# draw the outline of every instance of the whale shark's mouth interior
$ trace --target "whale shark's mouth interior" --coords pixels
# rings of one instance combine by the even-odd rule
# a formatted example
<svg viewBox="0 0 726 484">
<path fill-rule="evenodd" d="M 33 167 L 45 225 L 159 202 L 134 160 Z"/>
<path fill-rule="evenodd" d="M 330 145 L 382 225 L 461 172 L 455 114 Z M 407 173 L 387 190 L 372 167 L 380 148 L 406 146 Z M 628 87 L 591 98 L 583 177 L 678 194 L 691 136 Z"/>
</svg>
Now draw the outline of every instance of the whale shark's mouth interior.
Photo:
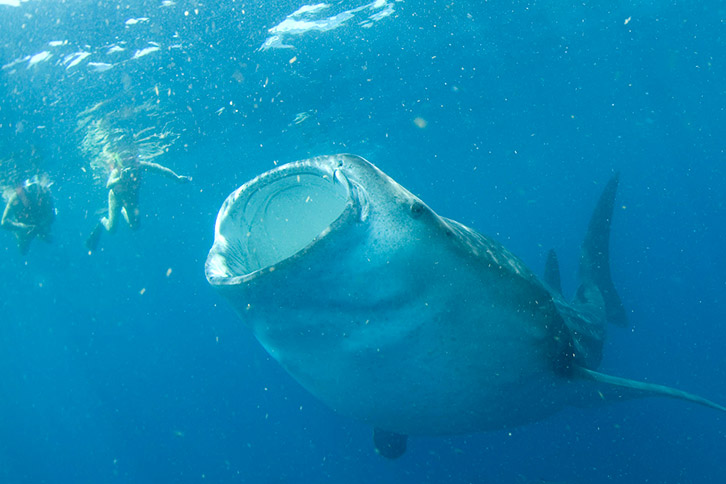
<svg viewBox="0 0 726 484">
<path fill-rule="evenodd" d="M 225 272 L 227 276 L 243 276 L 274 265 L 292 256 L 309 245 L 344 213 L 349 204 L 349 191 L 346 183 L 335 180 L 335 175 L 313 169 L 304 171 L 274 172 L 253 182 L 242 192 L 228 212 L 234 215 L 220 224 L 220 234 L 227 242 L 225 258 Z"/>
</svg>

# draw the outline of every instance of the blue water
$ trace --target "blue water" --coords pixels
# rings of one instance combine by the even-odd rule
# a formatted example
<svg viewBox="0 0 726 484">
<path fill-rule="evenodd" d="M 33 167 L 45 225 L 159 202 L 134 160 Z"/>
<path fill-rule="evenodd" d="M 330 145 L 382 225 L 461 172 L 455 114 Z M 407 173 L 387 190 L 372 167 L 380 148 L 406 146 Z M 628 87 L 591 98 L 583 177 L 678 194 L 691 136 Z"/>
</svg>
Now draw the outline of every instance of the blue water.
<svg viewBox="0 0 726 484">
<path fill-rule="evenodd" d="M 630 328 L 611 328 L 602 371 L 668 384 L 726 403 L 726 130 L 726 10 L 720 2 L 587 2 L 343 1 L 289 18 L 309 22 L 291 32 L 283 24 L 305 1 L 100 2 L 0 1 L 0 176 L 4 180 L 45 172 L 51 177 L 57 210 L 53 244 L 34 241 L 26 258 L 18 254 L 12 234 L 0 233 L 0 480 L 4 483 L 341 483 L 539 483 L 718 483 L 726 476 L 726 415 L 680 401 L 645 399 L 592 409 L 569 409 L 541 423 L 500 432 L 445 438 L 411 438 L 407 455 L 390 462 L 374 454 L 369 427 L 334 413 L 307 393 L 272 360 L 204 278 L 203 264 L 212 242 L 215 215 L 226 195 L 252 177 L 281 163 L 325 153 L 353 152 L 371 160 L 439 212 L 497 238 L 539 273 L 549 247 L 558 249 L 566 292 L 575 288 L 579 244 L 599 192 L 614 171 L 622 173 L 611 247 L 613 277 L 629 313 Z M 104 100 L 102 111 L 130 130 L 165 126 L 179 136 L 159 162 L 195 179 L 189 186 L 147 176 L 141 190 L 141 229 L 133 234 L 125 225 L 90 256 L 83 243 L 104 205 L 106 193 L 92 176 L 78 115 Z M 147 100 L 156 107 L 154 120 L 122 115 Z"/>
</svg>

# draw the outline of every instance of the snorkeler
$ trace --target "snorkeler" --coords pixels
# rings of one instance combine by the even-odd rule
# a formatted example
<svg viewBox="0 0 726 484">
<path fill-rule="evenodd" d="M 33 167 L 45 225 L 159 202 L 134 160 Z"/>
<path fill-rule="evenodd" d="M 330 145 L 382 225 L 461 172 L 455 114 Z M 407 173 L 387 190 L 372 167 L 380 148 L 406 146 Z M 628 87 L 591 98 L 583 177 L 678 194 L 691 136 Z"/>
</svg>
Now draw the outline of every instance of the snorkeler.
<svg viewBox="0 0 726 484">
<path fill-rule="evenodd" d="M 156 163 L 139 160 L 137 155 L 132 155 L 122 159 L 116 156 L 116 161 L 112 167 L 105 186 L 108 190 L 108 216 L 102 218 L 86 241 L 86 245 L 91 252 L 97 247 L 101 234 L 104 229 L 108 232 L 114 232 L 118 226 L 119 213 L 122 214 L 131 229 L 136 230 L 139 224 L 139 210 L 138 206 L 141 177 L 142 172 L 150 172 L 160 174 L 180 183 L 186 183 L 192 181 L 191 177 L 178 175 L 170 169 Z"/>
<path fill-rule="evenodd" d="M 19 250 L 24 256 L 28 251 L 30 243 L 36 236 L 47 242 L 53 241 L 49 230 L 56 217 L 48 181 L 39 177 L 35 176 L 14 189 L 5 190 L 6 204 L 0 224 L 3 228 L 15 233 Z"/>
</svg>

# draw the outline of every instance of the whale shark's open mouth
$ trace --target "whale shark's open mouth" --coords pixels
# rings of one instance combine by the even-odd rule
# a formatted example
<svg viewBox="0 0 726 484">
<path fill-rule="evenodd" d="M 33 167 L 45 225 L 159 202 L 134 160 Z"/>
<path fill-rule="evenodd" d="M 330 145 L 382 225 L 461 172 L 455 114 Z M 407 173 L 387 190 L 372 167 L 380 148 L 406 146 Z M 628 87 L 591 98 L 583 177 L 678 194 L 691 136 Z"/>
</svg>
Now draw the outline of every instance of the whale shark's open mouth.
<svg viewBox="0 0 726 484">
<path fill-rule="evenodd" d="M 219 284 L 230 284 L 252 276 L 261 271 L 292 257 L 329 232 L 331 225 L 349 211 L 354 203 L 348 181 L 333 165 L 324 163 L 317 164 L 305 162 L 289 164 L 263 174 L 245 184 L 230 196 L 222 207 L 218 218 L 214 246 L 207 263 L 207 276 L 210 281 Z"/>
</svg>

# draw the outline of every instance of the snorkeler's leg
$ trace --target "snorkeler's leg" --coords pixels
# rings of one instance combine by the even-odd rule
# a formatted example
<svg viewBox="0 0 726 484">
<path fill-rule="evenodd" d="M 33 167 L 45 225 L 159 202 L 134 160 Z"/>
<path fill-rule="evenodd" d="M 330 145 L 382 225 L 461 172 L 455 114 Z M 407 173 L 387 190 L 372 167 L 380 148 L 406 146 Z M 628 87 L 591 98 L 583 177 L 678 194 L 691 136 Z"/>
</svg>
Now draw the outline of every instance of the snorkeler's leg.
<svg viewBox="0 0 726 484">
<path fill-rule="evenodd" d="M 137 230 L 139 225 L 139 210 L 137 205 L 133 204 L 128 205 L 123 207 L 121 211 L 131 230 Z"/>
<path fill-rule="evenodd" d="M 118 215 L 121 209 L 119 201 L 112 188 L 108 194 L 108 217 L 104 217 L 100 220 L 102 224 L 108 232 L 114 232 L 117 227 Z"/>
<path fill-rule="evenodd" d="M 103 217 L 95 227 L 89 236 L 86 241 L 86 246 L 90 251 L 94 251 L 97 247 L 102 233 L 104 229 L 109 232 L 115 231 L 118 217 L 119 207 L 118 199 L 112 189 L 110 189 L 108 197 L 108 217 Z"/>
</svg>

